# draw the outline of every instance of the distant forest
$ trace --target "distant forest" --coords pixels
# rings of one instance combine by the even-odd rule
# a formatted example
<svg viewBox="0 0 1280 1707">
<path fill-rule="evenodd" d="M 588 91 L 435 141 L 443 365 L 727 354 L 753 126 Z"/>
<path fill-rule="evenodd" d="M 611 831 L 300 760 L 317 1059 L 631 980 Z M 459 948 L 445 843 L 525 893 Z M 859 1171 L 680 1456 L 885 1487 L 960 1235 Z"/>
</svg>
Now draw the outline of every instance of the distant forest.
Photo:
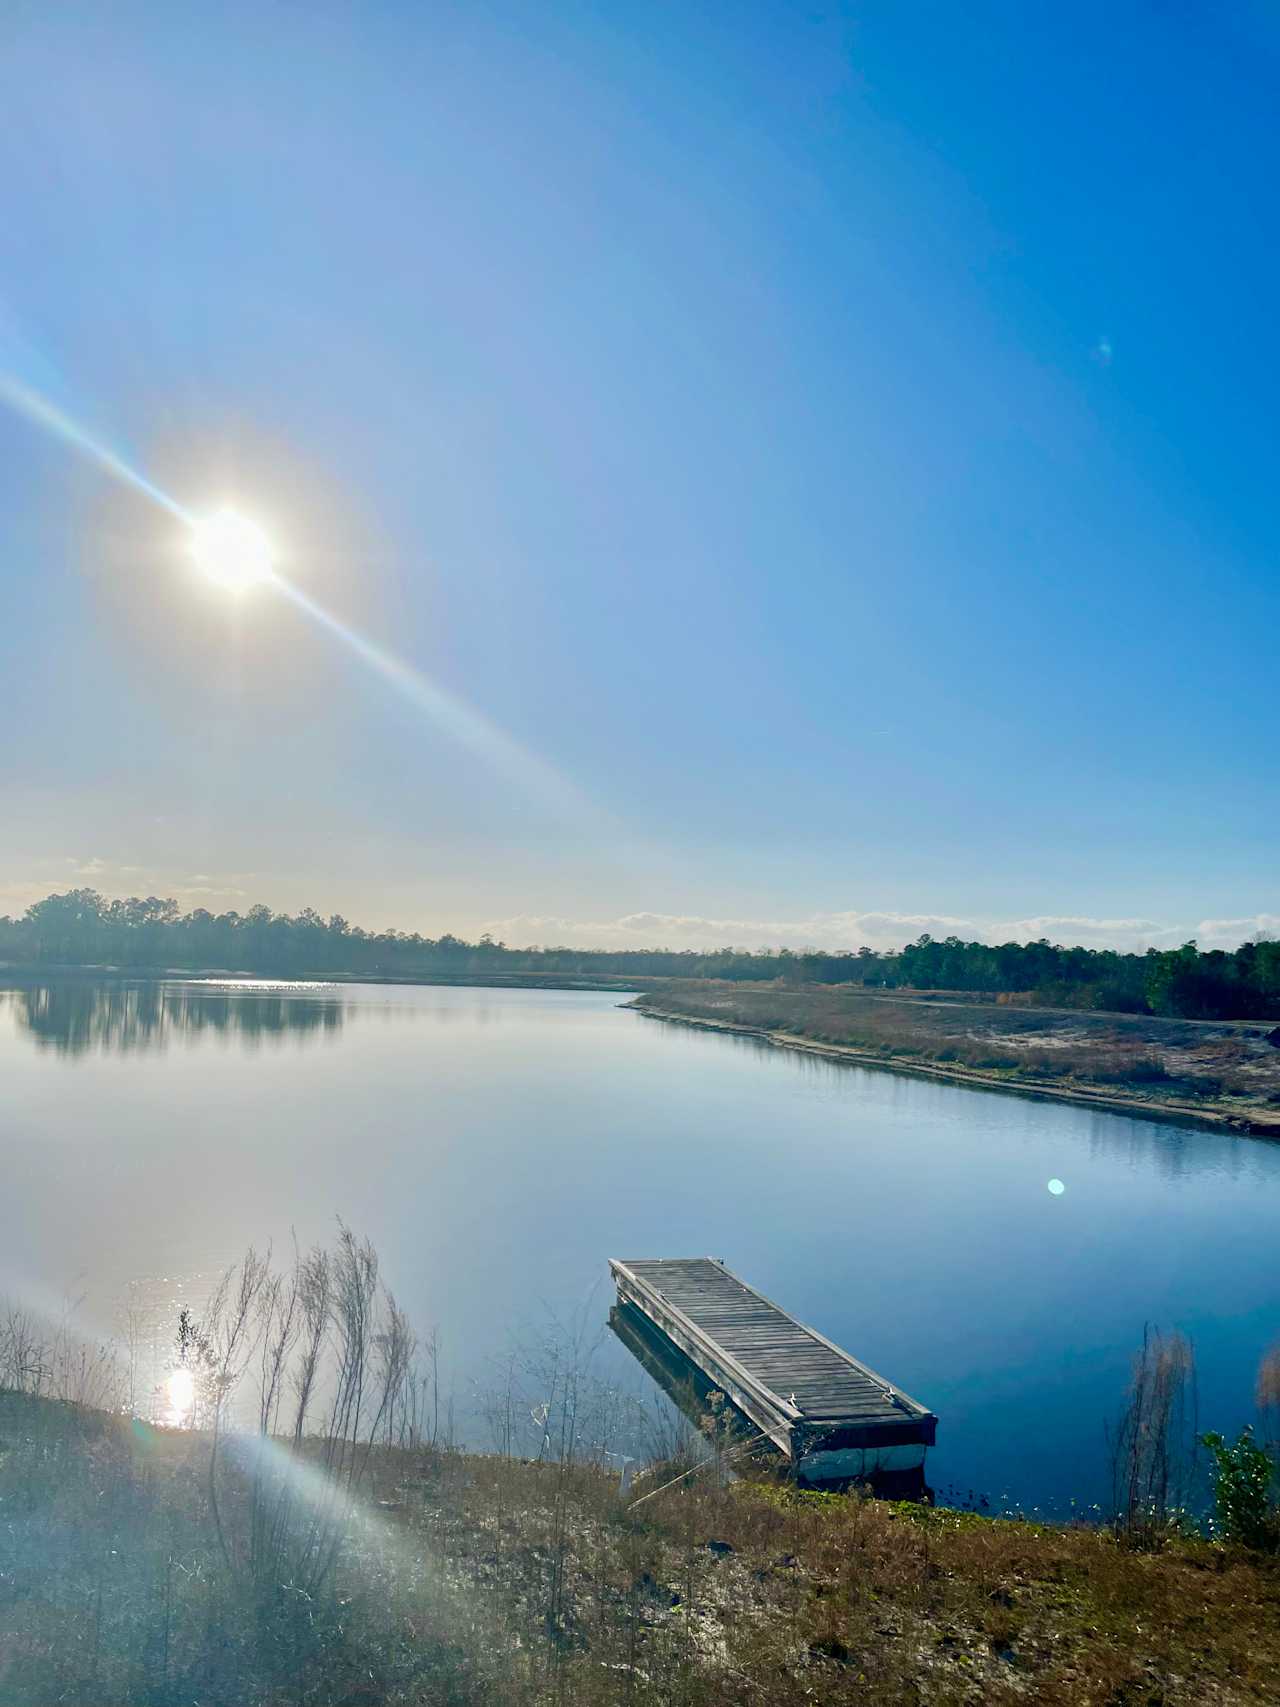
<svg viewBox="0 0 1280 1707">
<path fill-rule="evenodd" d="M 0 962 L 15 966 L 89 966 L 140 969 L 204 969 L 288 977 L 433 978 L 607 978 L 639 985 L 670 978 L 861 985 L 869 988 L 968 992 L 996 998 L 1016 996 L 1046 1005 L 1207 1019 L 1280 1017 L 1280 942 L 1249 942 L 1234 952 L 1198 950 L 1195 944 L 1140 954 L 1036 942 L 993 945 L 925 935 L 898 951 L 668 950 L 512 949 L 485 936 L 473 944 L 449 934 L 434 939 L 393 930 L 375 933 L 306 908 L 294 917 L 257 905 L 244 912 L 180 911 L 176 900 L 152 897 L 108 900 L 91 889 L 77 889 L 36 902 L 20 918 L 0 917 Z"/>
</svg>

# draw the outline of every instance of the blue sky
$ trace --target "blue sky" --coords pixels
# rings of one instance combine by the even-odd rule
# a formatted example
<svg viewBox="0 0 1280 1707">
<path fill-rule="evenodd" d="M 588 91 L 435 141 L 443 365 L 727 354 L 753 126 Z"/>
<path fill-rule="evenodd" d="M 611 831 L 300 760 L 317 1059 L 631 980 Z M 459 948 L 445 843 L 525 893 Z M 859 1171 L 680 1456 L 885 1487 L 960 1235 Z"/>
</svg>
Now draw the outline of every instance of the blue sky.
<svg viewBox="0 0 1280 1707">
<path fill-rule="evenodd" d="M 259 900 L 427 930 L 495 928 L 510 941 L 894 942 L 926 928 L 1097 941 L 1231 940 L 1280 924 L 1280 790 L 1276 789 L 1278 229 L 1274 213 L 1280 26 L 1270 8 L 1098 7 L 258 4 L 18 7 L 1 68 L 0 372 L 39 393 L 194 513 L 228 501 L 268 526 L 291 581 L 501 735 L 405 693 L 275 592 L 233 600 L 194 577 L 175 518 L 21 413 L 0 411 L 0 650 L 11 734 L 0 757 L 0 911 L 75 881 L 222 908 Z"/>
</svg>

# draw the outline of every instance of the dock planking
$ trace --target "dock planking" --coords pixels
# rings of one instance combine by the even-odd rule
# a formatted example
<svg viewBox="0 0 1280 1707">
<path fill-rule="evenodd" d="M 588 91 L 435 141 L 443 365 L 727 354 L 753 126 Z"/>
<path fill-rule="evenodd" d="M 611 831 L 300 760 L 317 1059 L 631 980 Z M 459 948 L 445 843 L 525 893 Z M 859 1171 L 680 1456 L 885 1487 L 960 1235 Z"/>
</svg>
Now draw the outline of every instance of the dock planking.
<svg viewBox="0 0 1280 1707">
<path fill-rule="evenodd" d="M 808 1482 L 866 1481 L 889 1492 L 923 1491 L 924 1452 L 934 1439 L 937 1416 L 814 1329 L 798 1321 L 711 1257 L 670 1259 L 610 1259 L 627 1341 L 644 1344 L 646 1364 L 665 1347 L 699 1379 L 698 1385 L 722 1390 L 735 1408 L 793 1462 L 798 1476 Z"/>
</svg>

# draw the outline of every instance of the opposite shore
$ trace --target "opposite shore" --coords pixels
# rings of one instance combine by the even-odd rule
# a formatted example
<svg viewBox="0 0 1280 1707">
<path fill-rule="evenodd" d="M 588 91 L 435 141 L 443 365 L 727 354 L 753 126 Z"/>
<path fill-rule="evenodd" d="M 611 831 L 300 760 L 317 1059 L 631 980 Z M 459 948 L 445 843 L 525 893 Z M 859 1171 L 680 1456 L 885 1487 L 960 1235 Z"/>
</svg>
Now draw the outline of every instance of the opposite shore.
<svg viewBox="0 0 1280 1707">
<path fill-rule="evenodd" d="M 1104 1012 L 1035 1007 L 952 992 L 879 992 L 852 985 L 796 985 L 513 971 L 419 975 L 340 972 L 311 977 L 220 967 L 0 964 L 0 987 L 19 988 L 57 981 L 231 983 L 281 991 L 304 986 L 389 985 L 602 992 L 633 998 L 624 1005 L 652 1019 L 745 1036 L 821 1058 L 980 1089 L 1066 1102 L 1118 1113 L 1280 1139 L 1280 1029 L 1271 1021 L 1193 1021 Z"/>
<path fill-rule="evenodd" d="M 981 1089 L 1070 1103 L 1142 1117 L 1280 1139 L 1280 1054 L 1269 1022 L 1189 1022 L 1097 1013 L 1087 1014 L 905 996 L 888 997 L 831 988 L 798 990 L 669 984 L 637 996 L 628 1006 L 648 1017 L 692 1027 L 754 1037 L 774 1046 L 831 1060 Z"/>
</svg>

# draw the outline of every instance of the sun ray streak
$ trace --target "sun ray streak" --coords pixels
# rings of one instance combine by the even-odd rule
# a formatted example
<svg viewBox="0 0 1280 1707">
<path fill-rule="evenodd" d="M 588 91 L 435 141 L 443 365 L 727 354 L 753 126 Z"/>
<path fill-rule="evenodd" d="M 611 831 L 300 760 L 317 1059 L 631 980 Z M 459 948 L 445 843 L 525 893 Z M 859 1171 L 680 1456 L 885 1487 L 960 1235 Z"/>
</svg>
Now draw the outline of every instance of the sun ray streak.
<svg viewBox="0 0 1280 1707">
<path fill-rule="evenodd" d="M 410 701 L 424 711 L 462 745 L 482 756 L 495 768 L 561 807 L 581 809 L 582 803 L 572 785 L 550 766 L 465 702 L 345 624 L 278 573 L 271 576 L 274 587 Z"/>
<path fill-rule="evenodd" d="M 268 570 L 258 576 L 425 713 L 454 740 L 483 758 L 491 767 L 553 809 L 583 819 L 588 813 L 587 803 L 576 788 L 553 767 L 465 702 L 341 621 L 276 570 Z M 0 400 L 89 459 L 109 475 L 151 500 L 197 535 L 203 521 L 86 431 L 69 415 L 11 374 L 0 373 Z"/>
<path fill-rule="evenodd" d="M 188 526 L 196 520 L 184 507 L 84 430 L 73 419 L 12 375 L 0 374 L 0 397 L 18 413 L 55 435 L 93 461 L 115 478 L 137 490 Z"/>
</svg>

